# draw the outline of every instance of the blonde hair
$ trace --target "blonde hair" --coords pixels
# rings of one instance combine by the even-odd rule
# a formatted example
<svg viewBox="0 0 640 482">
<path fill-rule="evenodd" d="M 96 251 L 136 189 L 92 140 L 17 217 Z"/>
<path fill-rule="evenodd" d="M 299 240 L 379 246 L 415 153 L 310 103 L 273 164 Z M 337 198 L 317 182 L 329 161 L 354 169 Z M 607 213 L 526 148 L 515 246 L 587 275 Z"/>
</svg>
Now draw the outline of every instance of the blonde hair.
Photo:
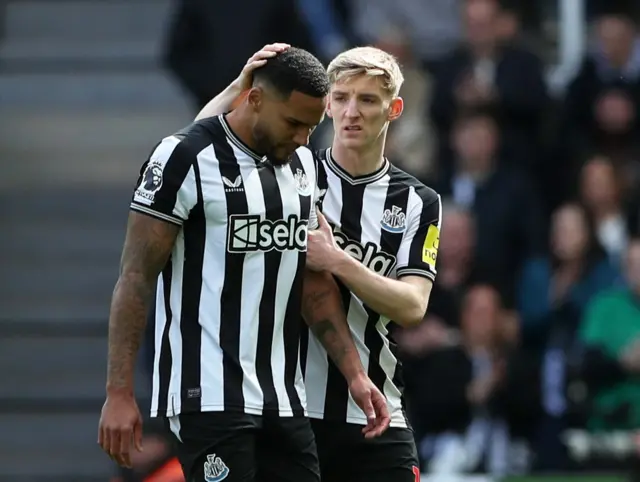
<svg viewBox="0 0 640 482">
<path fill-rule="evenodd" d="M 339 81 L 362 75 L 376 76 L 381 78 L 383 82 L 383 88 L 393 97 L 397 97 L 404 81 L 404 77 L 398 62 L 394 56 L 380 49 L 372 47 L 357 47 L 341 53 L 334 59 L 330 63 L 327 69 L 330 81 L 332 85 Z"/>
</svg>

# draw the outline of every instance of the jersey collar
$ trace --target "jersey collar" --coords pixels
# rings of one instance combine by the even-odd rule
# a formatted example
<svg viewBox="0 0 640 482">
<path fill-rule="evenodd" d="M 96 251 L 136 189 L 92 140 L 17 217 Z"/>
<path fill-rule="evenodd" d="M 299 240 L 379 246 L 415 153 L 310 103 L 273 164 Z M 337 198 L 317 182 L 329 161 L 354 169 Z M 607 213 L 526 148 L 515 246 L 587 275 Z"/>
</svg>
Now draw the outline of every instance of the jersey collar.
<svg viewBox="0 0 640 482">
<path fill-rule="evenodd" d="M 259 154 L 244 143 L 232 130 L 228 124 L 226 120 L 225 115 L 220 115 L 219 118 L 221 124 L 226 134 L 229 139 L 237 148 L 250 157 L 259 162 L 266 162 L 266 157 Z"/>
<path fill-rule="evenodd" d="M 382 166 L 374 172 L 366 175 L 353 176 L 336 162 L 332 155 L 332 150 L 330 147 L 326 152 L 327 165 L 336 175 L 353 185 L 359 185 L 373 183 L 383 178 L 388 173 L 390 166 L 389 160 L 385 157 Z"/>
</svg>

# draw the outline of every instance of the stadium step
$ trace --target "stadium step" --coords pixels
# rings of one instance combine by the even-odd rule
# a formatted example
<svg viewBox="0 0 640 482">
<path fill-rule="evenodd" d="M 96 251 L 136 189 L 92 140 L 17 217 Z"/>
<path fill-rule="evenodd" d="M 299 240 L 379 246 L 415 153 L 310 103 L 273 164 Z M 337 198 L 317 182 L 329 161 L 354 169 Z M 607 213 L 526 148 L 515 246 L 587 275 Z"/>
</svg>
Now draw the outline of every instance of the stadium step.
<svg viewBox="0 0 640 482">
<path fill-rule="evenodd" d="M 51 480 L 56 477 L 62 478 L 66 476 L 69 481 L 79 481 L 81 477 L 88 477 L 102 475 L 102 480 L 107 480 L 113 466 L 108 457 L 102 452 L 97 444 L 97 427 L 99 416 L 99 411 L 75 414 L 31 414 L 0 413 L 0 424 L 3 428 L 0 432 L 0 481 L 27 480 Z"/>
<path fill-rule="evenodd" d="M 0 91 L 10 94 L 0 96 L 0 108 L 14 108 L 76 110 L 85 110 L 103 108 L 112 111 L 117 108 L 124 109 L 128 112 L 144 109 L 149 110 L 163 109 L 180 113 L 186 106 L 185 97 L 174 79 L 158 66 L 151 70 L 143 71 L 132 70 L 120 72 L 59 72 L 40 71 L 34 67 L 30 72 L 0 72 Z"/>
<path fill-rule="evenodd" d="M 9 0 L 4 7 L 4 22 L 0 47 L 0 91 L 10 94 L 0 97 L 0 106 L 85 108 L 89 106 L 147 108 L 162 105 L 179 109 L 184 103 L 184 96 L 173 80 L 165 73 L 160 61 L 173 2 L 169 0 Z"/>
<path fill-rule="evenodd" d="M 120 253 L 124 237 L 129 189 L 102 190 L 99 194 L 89 189 L 56 189 L 25 193 L 8 193 L 0 196 L 0 201 L 4 208 L 0 219 L 10 235 L 0 238 L 0 262 L 3 267 L 1 275 L 5 288 L 0 294 L 0 303 L 3 307 L 3 319 L 64 319 L 93 318 L 106 319 L 113 287 L 117 278 Z"/>
<path fill-rule="evenodd" d="M 48 63 L 55 59 L 63 63 L 71 61 L 92 61 L 97 64 L 106 61 L 124 61 L 153 59 L 159 57 L 170 12 L 171 4 L 170 0 L 94 0 L 90 1 L 74 0 L 8 0 L 5 9 L 4 41 L 0 53 L 5 68 L 11 69 L 12 62 Z"/>
<path fill-rule="evenodd" d="M 105 319 L 100 321 L 82 320 L 55 325 L 49 322 L 23 322 L 18 323 L 0 322 L 0 366 L 12 366 L 3 374 L 3 383 L 0 387 L 0 412 L 18 412 L 67 413 L 99 410 L 104 396 L 104 386 L 106 374 L 107 344 L 107 324 Z M 139 369 L 136 378 L 138 396 L 145 400 L 148 395 L 150 379 Z"/>
</svg>

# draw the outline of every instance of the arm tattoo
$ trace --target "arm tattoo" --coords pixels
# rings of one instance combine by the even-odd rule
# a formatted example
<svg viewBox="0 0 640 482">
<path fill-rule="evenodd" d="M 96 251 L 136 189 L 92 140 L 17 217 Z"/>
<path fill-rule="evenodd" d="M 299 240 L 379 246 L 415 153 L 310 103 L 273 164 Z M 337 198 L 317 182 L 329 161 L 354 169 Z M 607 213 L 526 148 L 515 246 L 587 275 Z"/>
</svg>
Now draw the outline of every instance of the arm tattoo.
<svg viewBox="0 0 640 482">
<path fill-rule="evenodd" d="M 337 287 L 331 276 L 321 273 L 306 272 L 303 297 L 303 317 L 316 338 L 320 341 L 330 357 L 346 378 L 363 370 L 362 366 L 350 332 L 348 326 Z"/>
<path fill-rule="evenodd" d="M 121 262 L 119 278 L 113 294 L 109 324 L 108 359 L 107 389 L 118 389 L 133 390 L 133 376 L 136 359 L 145 328 L 149 302 L 152 296 L 158 275 L 167 262 L 179 228 L 175 226 L 138 213 L 131 213 Z"/>
</svg>

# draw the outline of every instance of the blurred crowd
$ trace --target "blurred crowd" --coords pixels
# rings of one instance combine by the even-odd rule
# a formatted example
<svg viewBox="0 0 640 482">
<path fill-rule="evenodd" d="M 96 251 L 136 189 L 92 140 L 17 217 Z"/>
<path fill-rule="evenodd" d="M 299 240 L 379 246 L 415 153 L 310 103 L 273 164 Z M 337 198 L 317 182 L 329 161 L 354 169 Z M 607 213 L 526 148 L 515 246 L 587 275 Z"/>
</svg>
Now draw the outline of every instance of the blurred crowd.
<svg viewBox="0 0 640 482">
<path fill-rule="evenodd" d="M 292 0 L 215 2 L 195 0 L 180 2 L 168 36 L 166 63 L 192 98 L 195 111 L 227 85 L 258 46 L 277 40 L 308 48 L 326 61 L 351 45 L 374 44 L 396 55 L 404 65 L 408 82 L 402 91 L 407 107 L 402 120 L 393 125 L 387 153 L 391 160 L 439 191 L 443 198 L 443 224 L 438 261 L 438 275 L 426 317 L 419 327 L 392 333 L 404 362 L 408 409 L 420 446 L 425 472 L 488 471 L 497 474 L 572 468 L 562 436 L 569 427 L 599 431 L 640 429 L 640 260 L 640 41 L 633 3 L 616 1 L 588 2 L 589 38 L 587 53 L 561 96 L 551 94 L 544 75 L 549 63 L 547 35 L 557 2 L 507 2 L 494 0 Z M 324 126 L 315 142 L 326 145 L 331 126 Z"/>
</svg>

